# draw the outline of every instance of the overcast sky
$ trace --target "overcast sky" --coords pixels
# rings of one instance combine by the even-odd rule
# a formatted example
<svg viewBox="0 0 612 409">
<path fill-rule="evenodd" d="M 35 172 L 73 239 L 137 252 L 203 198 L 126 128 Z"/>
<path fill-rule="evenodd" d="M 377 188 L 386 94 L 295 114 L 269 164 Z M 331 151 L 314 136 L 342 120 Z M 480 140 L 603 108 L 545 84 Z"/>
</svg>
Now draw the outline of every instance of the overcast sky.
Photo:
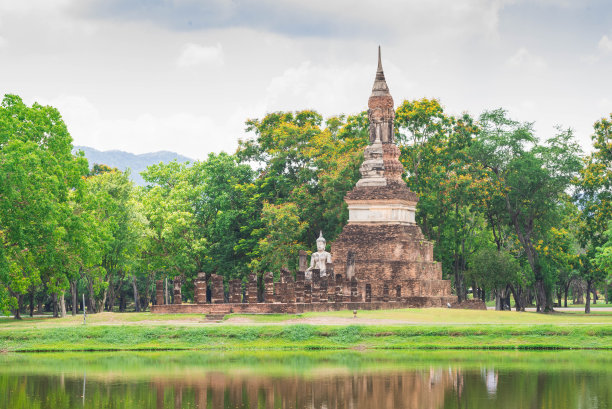
<svg viewBox="0 0 612 409">
<path fill-rule="evenodd" d="M 169 150 L 202 160 L 209 152 L 234 151 L 239 138 L 245 138 L 244 121 L 272 111 L 312 108 L 327 116 L 365 111 L 375 72 L 377 45 L 381 45 L 387 81 L 397 106 L 403 99 L 438 98 L 448 113 L 458 115 L 466 111 L 477 117 L 483 110 L 504 107 L 518 120 L 534 121 L 540 138 L 550 137 L 556 124 L 573 128 L 584 149 L 589 150 L 593 122 L 612 112 L 612 2 L 608 0 L 389 0 L 0 0 L 0 94 L 17 93 L 29 104 L 36 101 L 59 108 L 76 143 L 104 150 L 119 149 L 136 153 Z"/>
</svg>

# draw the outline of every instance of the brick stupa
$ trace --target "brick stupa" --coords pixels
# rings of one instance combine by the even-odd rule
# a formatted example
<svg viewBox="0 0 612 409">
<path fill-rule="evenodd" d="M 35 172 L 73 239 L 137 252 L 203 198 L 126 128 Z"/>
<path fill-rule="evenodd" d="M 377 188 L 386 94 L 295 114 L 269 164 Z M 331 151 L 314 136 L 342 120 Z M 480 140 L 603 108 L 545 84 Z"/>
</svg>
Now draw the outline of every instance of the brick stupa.
<svg viewBox="0 0 612 409">
<path fill-rule="evenodd" d="M 345 196 L 349 211 L 349 219 L 341 234 L 334 242 L 331 249 L 335 273 L 345 275 L 348 280 L 355 278 L 359 284 L 359 291 L 364 301 L 382 302 L 392 300 L 404 300 L 413 306 L 444 306 L 448 303 L 455 304 L 458 298 L 451 295 L 450 281 L 442 279 L 441 264 L 433 260 L 433 243 L 425 239 L 420 228 L 415 221 L 415 210 L 418 199 L 417 195 L 408 188 L 402 177 L 404 169 L 399 159 L 400 152 L 394 141 L 394 102 L 387 85 L 382 67 L 379 48 L 377 72 L 368 105 L 370 143 L 365 149 L 363 162 L 360 168 L 361 178 L 354 189 Z"/>
</svg>

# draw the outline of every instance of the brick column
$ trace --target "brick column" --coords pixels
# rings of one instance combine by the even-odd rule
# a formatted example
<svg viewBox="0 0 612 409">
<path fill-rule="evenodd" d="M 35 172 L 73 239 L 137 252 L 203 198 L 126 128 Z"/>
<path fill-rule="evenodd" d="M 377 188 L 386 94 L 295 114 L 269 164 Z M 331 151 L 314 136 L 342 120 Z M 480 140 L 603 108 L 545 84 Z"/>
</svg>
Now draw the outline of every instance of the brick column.
<svg viewBox="0 0 612 409">
<path fill-rule="evenodd" d="M 307 281 L 304 285 L 303 302 L 306 303 L 311 303 L 312 301 L 312 283 L 311 281 Z"/>
<path fill-rule="evenodd" d="M 335 301 L 336 303 L 340 303 L 344 301 L 343 294 L 343 278 L 341 274 L 337 274 L 336 276 L 335 283 Z"/>
<path fill-rule="evenodd" d="M 224 296 L 224 292 L 223 277 L 219 275 L 215 274 L 211 274 L 210 278 L 211 288 L 211 303 L 216 304 L 224 303 L 225 301 Z"/>
<path fill-rule="evenodd" d="M 272 272 L 268 272 L 264 275 L 265 297 L 265 302 L 268 303 L 272 303 L 275 301 L 274 296 L 274 287 L 273 274 Z"/>
<path fill-rule="evenodd" d="M 230 281 L 230 285 L 229 302 L 232 303 L 241 303 L 242 287 L 242 281 L 238 279 L 235 279 Z"/>
<path fill-rule="evenodd" d="M 321 285 L 320 270 L 318 269 L 314 269 L 310 271 L 312 271 L 311 292 L 312 296 L 311 294 L 312 303 L 319 303 L 320 301 L 321 295 L 320 297 L 321 291 L 320 292 Z"/>
<path fill-rule="evenodd" d="M 288 270 L 283 268 L 281 271 L 281 283 L 280 292 L 276 292 L 281 295 L 280 301 L 284 302 L 282 303 L 292 304 L 296 302 L 295 283 L 292 274 Z"/>
<path fill-rule="evenodd" d="M 198 273 L 197 279 L 194 282 L 194 302 L 197 304 L 206 304 L 206 295 L 207 286 L 205 278 L 205 273 L 203 272 Z"/>
<path fill-rule="evenodd" d="M 164 285 L 163 280 L 156 280 L 156 305 L 164 305 Z"/>
<path fill-rule="evenodd" d="M 305 272 L 308 267 L 307 254 L 307 252 L 303 250 L 300 250 L 299 253 L 299 267 L 298 271 L 301 272 Z"/>
<path fill-rule="evenodd" d="M 251 304 L 257 303 L 258 299 L 257 298 L 257 278 L 256 274 L 250 274 L 248 278 L 247 293 L 247 301 L 250 305 Z"/>
<path fill-rule="evenodd" d="M 335 278 L 333 274 L 327 276 L 325 282 L 326 280 L 327 293 L 325 298 L 325 302 L 335 303 L 336 297 Z"/>
<path fill-rule="evenodd" d="M 297 303 L 296 302 L 295 285 L 295 282 L 290 273 L 287 278 L 286 285 L 286 297 L 285 302 L 291 304 Z"/>
<path fill-rule="evenodd" d="M 174 304 L 182 304 L 181 282 L 181 277 L 175 277 L 173 281 L 174 287 Z"/>
<path fill-rule="evenodd" d="M 298 271 L 296 275 L 296 280 L 294 288 L 295 300 L 296 303 L 303 303 L 304 301 L 304 284 L 305 276 L 303 271 Z"/>
</svg>

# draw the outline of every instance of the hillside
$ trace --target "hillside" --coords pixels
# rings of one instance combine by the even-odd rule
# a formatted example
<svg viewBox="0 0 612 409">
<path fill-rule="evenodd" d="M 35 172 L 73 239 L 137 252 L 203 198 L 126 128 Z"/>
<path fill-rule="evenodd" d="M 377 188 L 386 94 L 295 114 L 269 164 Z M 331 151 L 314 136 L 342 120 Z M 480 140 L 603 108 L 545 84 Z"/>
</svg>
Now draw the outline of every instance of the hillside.
<svg viewBox="0 0 612 409">
<path fill-rule="evenodd" d="M 134 182 L 139 185 L 144 185 L 144 181 L 140 175 L 140 172 L 144 171 L 148 166 L 162 162 L 165 163 L 175 160 L 181 162 L 194 161 L 192 159 L 176 153 L 168 151 L 163 151 L 141 154 L 135 154 L 118 150 L 100 151 L 91 147 L 81 146 L 75 146 L 74 151 L 82 150 L 89 162 L 90 168 L 94 163 L 103 164 L 123 170 L 131 169 L 131 177 Z"/>
</svg>

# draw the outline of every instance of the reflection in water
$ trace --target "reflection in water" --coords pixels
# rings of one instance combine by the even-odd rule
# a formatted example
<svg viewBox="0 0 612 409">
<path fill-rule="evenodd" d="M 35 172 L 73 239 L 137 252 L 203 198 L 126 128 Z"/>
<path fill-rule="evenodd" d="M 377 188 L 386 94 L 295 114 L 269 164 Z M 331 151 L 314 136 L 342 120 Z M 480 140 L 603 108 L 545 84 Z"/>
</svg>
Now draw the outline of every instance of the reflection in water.
<svg viewBox="0 0 612 409">
<path fill-rule="evenodd" d="M 389 374 L 328 376 L 319 377 L 315 379 L 287 378 L 257 378 L 229 376 L 219 373 L 210 374 L 204 377 L 169 380 L 160 378 L 151 380 L 151 387 L 157 397 L 157 402 L 167 401 L 167 392 L 173 396 L 176 407 L 219 408 L 311 408 L 315 409 L 362 408 L 413 408 L 433 409 L 443 407 L 445 392 L 459 384 L 460 373 L 454 370 L 448 371 L 437 369 L 431 372 L 425 371 Z"/>
<path fill-rule="evenodd" d="M 486 384 L 487 392 L 491 395 L 495 395 L 497 391 L 498 377 L 498 372 L 492 369 L 486 368 L 482 370 L 482 375 L 484 379 Z"/>
<path fill-rule="evenodd" d="M 182 360 L 172 361 L 172 352 L 154 359 L 127 355 L 123 361 L 112 356 L 113 364 L 84 367 L 64 358 L 59 358 L 54 370 L 52 359 L 38 366 L 35 360 L 31 367 L 23 363 L 23 359 L 0 361 L 0 408 L 7 408 L 196 408 L 306 408 L 310 409 L 435 408 L 515 408 L 519 407 L 568 409 L 573 408 L 612 408 L 612 379 L 609 366 L 586 371 L 570 367 L 549 369 L 546 365 L 506 368 L 472 362 L 468 364 L 436 362 L 432 364 L 376 366 L 376 360 L 362 367 L 351 367 L 351 360 L 345 366 L 327 361 L 310 362 L 301 358 L 298 362 L 310 368 L 306 371 L 280 370 L 278 365 L 271 370 L 230 360 L 215 364 L 213 359 L 204 364 L 187 364 Z M 165 362 L 156 367 L 153 363 L 157 358 Z M 141 359 L 150 359 L 146 365 L 141 365 Z M 258 362 L 266 360 L 260 356 Z"/>
</svg>

